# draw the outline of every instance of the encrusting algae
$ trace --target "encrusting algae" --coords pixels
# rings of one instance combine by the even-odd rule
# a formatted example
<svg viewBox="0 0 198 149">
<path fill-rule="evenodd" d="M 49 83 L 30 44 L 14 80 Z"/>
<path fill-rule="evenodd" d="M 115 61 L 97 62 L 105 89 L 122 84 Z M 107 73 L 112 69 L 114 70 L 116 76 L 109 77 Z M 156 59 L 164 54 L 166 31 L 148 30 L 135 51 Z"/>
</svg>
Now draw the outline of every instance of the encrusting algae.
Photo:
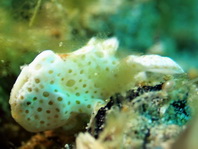
<svg viewBox="0 0 198 149">
<path fill-rule="evenodd" d="M 87 45 L 74 52 L 65 54 L 56 54 L 49 50 L 44 51 L 37 56 L 29 65 L 22 67 L 22 70 L 12 90 L 10 100 L 12 115 L 17 122 L 30 132 L 37 132 L 54 129 L 62 126 L 70 128 L 70 123 L 75 119 L 78 114 L 84 113 L 90 116 L 93 111 L 105 104 L 105 100 L 116 93 L 124 92 L 134 87 L 139 82 L 146 79 L 146 72 L 151 72 L 159 74 L 176 74 L 184 73 L 181 67 L 168 57 L 163 57 L 156 55 L 152 55 L 138 56 L 130 55 L 125 58 L 121 59 L 115 56 L 118 46 L 118 42 L 116 38 L 112 38 L 107 40 L 102 41 L 95 38 L 92 38 Z M 82 125 L 79 121 L 77 125 Z"/>
</svg>

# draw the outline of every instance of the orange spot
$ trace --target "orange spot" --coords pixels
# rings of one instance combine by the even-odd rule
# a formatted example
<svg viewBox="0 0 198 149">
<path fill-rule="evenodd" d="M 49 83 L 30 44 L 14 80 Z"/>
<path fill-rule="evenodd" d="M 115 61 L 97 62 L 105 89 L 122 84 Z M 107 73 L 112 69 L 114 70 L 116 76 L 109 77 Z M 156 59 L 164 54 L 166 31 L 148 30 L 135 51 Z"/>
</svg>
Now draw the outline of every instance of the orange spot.
<svg viewBox="0 0 198 149">
<path fill-rule="evenodd" d="M 66 57 L 70 54 L 57 54 L 59 55 L 61 59 L 66 59 Z"/>
</svg>

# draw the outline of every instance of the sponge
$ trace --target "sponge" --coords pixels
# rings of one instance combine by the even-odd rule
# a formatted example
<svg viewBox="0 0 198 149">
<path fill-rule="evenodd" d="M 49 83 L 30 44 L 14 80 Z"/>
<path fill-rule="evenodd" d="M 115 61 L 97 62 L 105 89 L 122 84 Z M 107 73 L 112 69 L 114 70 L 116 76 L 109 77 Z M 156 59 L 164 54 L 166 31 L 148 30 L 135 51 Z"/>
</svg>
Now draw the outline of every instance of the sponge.
<svg viewBox="0 0 198 149">
<path fill-rule="evenodd" d="M 14 119 L 27 130 L 33 132 L 37 132 L 54 129 L 68 124 L 70 120 L 75 119 L 76 114 L 84 113 L 90 116 L 96 106 L 104 104 L 106 99 L 117 92 L 121 92 L 129 89 L 138 81 L 133 78 L 141 72 L 151 71 L 159 73 L 183 73 L 182 68 L 172 60 L 170 58 L 158 56 L 129 56 L 123 59 L 120 59 L 115 56 L 116 51 L 118 47 L 118 42 L 116 38 L 111 38 L 107 40 L 99 40 L 93 37 L 87 44 L 87 45 L 76 51 L 69 53 L 57 54 L 50 50 L 42 51 L 29 65 L 23 66 L 22 70 L 13 87 L 10 98 L 11 112 Z"/>
</svg>

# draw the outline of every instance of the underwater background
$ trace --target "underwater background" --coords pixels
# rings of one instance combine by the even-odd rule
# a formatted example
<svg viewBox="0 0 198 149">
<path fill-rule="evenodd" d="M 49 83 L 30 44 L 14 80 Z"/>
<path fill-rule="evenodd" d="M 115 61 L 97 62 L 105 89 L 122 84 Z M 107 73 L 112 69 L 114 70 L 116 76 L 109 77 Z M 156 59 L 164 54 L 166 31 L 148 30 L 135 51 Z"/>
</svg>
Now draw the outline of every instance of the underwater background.
<svg viewBox="0 0 198 149">
<path fill-rule="evenodd" d="M 27 132 L 17 125 L 12 118 L 10 112 L 10 108 L 8 103 L 11 90 L 14 83 L 21 70 L 20 67 L 30 63 L 42 50 L 50 49 L 58 53 L 65 53 L 76 50 L 86 44 L 91 37 L 97 37 L 103 39 L 111 37 L 116 37 L 119 42 L 119 55 L 135 54 L 139 55 L 148 54 L 157 54 L 170 57 L 176 61 L 187 73 L 190 80 L 198 79 L 198 0 L 108 0 L 33 0 L 29 1 L 25 0 L 1 0 L 0 3 L 0 128 L 0 138 L 4 138 L 0 142 L 0 147 L 11 147 L 15 148 L 21 146 L 21 142 L 27 141 L 33 134 Z M 6 138 L 2 137 L 5 135 L 9 136 Z"/>
</svg>

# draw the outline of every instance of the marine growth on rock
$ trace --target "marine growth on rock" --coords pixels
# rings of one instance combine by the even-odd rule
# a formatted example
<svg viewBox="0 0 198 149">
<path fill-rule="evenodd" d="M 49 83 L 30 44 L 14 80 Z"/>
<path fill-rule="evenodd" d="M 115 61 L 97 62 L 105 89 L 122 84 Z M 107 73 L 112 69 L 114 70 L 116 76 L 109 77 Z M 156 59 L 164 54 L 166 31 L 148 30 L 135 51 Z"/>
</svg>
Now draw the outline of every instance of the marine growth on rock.
<svg viewBox="0 0 198 149">
<path fill-rule="evenodd" d="M 105 103 L 105 100 L 116 93 L 120 93 L 131 89 L 137 82 L 147 77 L 141 73 L 150 72 L 164 74 L 168 74 L 183 73 L 182 68 L 170 58 L 156 55 L 146 55 L 140 56 L 130 55 L 121 59 L 115 55 L 118 47 L 118 42 L 116 38 L 112 38 L 105 40 L 100 40 L 93 37 L 86 45 L 78 50 L 71 53 L 67 53 L 57 54 L 50 50 L 43 51 L 28 65 L 23 66 L 20 74 L 14 85 L 11 93 L 10 102 L 12 115 L 15 120 L 27 130 L 33 132 L 37 132 L 54 129 L 63 126 L 70 128 L 69 124 L 75 119 L 78 114 L 83 113 L 90 115 L 96 107 Z M 80 121 L 77 125 L 81 125 Z"/>
</svg>

